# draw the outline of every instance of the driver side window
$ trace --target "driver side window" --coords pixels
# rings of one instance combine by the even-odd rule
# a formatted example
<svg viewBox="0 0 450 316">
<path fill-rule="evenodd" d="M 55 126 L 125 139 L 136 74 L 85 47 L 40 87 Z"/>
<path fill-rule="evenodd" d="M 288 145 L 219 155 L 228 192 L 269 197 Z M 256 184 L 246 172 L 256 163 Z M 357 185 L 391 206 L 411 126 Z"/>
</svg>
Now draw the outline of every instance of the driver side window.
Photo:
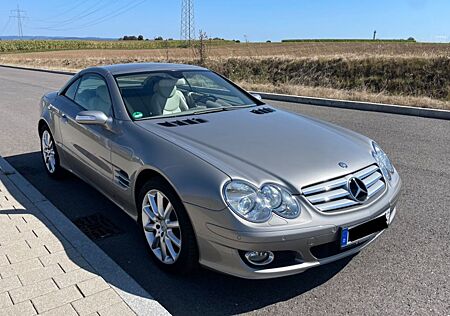
<svg viewBox="0 0 450 316">
<path fill-rule="evenodd" d="M 112 104 L 111 99 L 107 85 L 105 81 L 101 76 L 94 74 L 89 74 L 82 77 L 80 82 L 78 88 L 74 101 L 86 110 L 91 111 L 100 111 L 108 115 L 112 115 Z"/>
</svg>

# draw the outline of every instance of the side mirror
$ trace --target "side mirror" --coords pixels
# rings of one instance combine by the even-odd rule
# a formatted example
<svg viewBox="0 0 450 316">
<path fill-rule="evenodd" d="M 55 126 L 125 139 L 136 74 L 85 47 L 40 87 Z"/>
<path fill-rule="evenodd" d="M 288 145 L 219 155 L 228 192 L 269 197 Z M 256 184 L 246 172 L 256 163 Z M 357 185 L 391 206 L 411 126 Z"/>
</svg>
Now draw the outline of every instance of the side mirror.
<svg viewBox="0 0 450 316">
<path fill-rule="evenodd" d="M 251 95 L 258 100 L 261 101 L 262 99 L 261 95 L 257 94 L 253 94 L 253 92 Z"/>
<path fill-rule="evenodd" d="M 90 125 L 106 125 L 110 119 L 109 118 L 106 114 L 100 111 L 83 111 L 78 113 L 75 119 L 77 123 L 81 124 Z"/>
</svg>

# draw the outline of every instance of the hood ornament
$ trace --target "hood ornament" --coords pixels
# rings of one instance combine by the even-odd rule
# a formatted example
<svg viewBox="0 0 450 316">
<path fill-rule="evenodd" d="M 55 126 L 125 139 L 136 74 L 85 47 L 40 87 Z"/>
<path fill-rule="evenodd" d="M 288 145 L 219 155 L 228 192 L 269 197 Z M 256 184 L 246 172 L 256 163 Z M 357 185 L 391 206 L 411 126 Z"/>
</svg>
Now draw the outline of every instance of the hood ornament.
<svg viewBox="0 0 450 316">
<path fill-rule="evenodd" d="M 338 164 L 341 168 L 345 169 L 349 167 L 348 166 L 345 162 L 339 162 Z"/>
</svg>

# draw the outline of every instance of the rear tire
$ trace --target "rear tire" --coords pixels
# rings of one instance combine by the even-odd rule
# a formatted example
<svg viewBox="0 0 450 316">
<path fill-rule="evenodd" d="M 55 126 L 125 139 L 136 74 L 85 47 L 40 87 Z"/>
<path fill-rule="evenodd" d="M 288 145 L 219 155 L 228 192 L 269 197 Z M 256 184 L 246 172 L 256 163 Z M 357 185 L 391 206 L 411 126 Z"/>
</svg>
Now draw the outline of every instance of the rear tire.
<svg viewBox="0 0 450 316">
<path fill-rule="evenodd" d="M 40 131 L 41 156 L 43 160 L 44 166 L 47 173 L 51 178 L 57 179 L 61 179 L 64 174 L 64 170 L 60 164 L 60 159 L 55 143 L 54 139 L 51 133 L 49 128 L 45 125 Z"/>
<path fill-rule="evenodd" d="M 146 182 L 139 192 L 138 201 L 139 226 L 145 239 L 150 254 L 152 258 L 160 268 L 171 273 L 186 274 L 193 272 L 198 266 L 198 249 L 194 232 L 189 217 L 183 204 L 173 188 L 167 183 L 161 179 L 155 178 Z"/>
</svg>

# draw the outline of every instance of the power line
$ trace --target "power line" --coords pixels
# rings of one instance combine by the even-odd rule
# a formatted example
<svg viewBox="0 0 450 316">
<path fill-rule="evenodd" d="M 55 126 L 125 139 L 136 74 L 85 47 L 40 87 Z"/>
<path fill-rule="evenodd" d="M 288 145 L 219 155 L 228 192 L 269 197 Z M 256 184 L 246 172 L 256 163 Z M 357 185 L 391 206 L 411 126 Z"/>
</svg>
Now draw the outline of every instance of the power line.
<svg viewBox="0 0 450 316">
<path fill-rule="evenodd" d="M 0 36 L 3 36 L 9 25 L 11 20 L 11 18 L 10 16 L 2 29 L 0 33 Z"/>
<path fill-rule="evenodd" d="M 123 14 L 131 10 L 139 5 L 143 3 L 148 0 L 141 0 L 136 2 L 136 0 L 135 1 L 127 4 L 118 8 L 114 12 L 110 12 L 104 15 L 89 21 L 84 24 L 78 25 L 74 25 L 73 27 L 69 27 L 70 26 L 66 24 L 71 24 L 81 19 L 81 17 L 86 17 L 100 10 L 96 9 L 81 16 L 75 17 L 71 19 L 70 23 L 63 23 L 67 27 L 61 28 L 57 26 L 43 27 L 38 27 L 38 29 L 45 29 L 57 31 L 63 31 L 80 29 L 96 25 L 104 22 L 115 17 Z"/>
<path fill-rule="evenodd" d="M 58 21 L 51 21 L 49 26 L 41 27 L 34 27 L 37 29 L 42 29 L 53 30 L 61 28 L 62 26 L 66 26 L 72 24 L 72 23 L 81 21 L 81 20 L 98 12 L 104 10 L 104 3 L 102 3 L 109 0 L 100 0 L 92 6 L 90 6 L 80 12 L 74 16 L 71 17 L 64 20 Z"/>
<path fill-rule="evenodd" d="M 190 45 L 191 41 L 191 40 L 195 39 L 195 27 L 194 4 L 194 0 L 182 0 L 181 21 L 181 40 L 187 41 Z"/>
<path fill-rule="evenodd" d="M 13 10 L 11 10 L 11 14 L 15 14 L 9 17 L 17 19 L 18 27 L 18 35 L 21 39 L 23 36 L 23 20 L 27 18 L 26 15 L 26 11 L 20 10 L 19 5 L 17 5 L 17 9 Z"/>
<path fill-rule="evenodd" d="M 49 21 L 54 21 L 51 23 L 58 23 L 60 22 L 56 19 L 62 17 L 67 16 L 68 13 L 71 13 L 78 8 L 80 8 L 86 3 L 91 0 L 78 0 L 78 1 L 74 3 L 66 4 L 60 7 L 60 9 L 67 8 L 63 11 L 59 12 L 53 12 L 52 15 L 41 19 L 37 19 L 33 18 L 32 20 L 36 22 L 49 23 Z"/>
</svg>

